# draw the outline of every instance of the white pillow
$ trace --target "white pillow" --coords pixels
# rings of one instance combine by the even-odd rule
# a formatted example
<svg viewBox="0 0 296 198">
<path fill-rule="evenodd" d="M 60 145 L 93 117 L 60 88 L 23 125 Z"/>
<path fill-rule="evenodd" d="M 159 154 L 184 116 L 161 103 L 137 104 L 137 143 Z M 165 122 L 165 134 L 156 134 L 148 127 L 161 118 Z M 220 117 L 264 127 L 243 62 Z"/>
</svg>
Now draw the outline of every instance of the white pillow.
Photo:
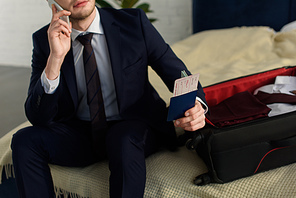
<svg viewBox="0 0 296 198">
<path fill-rule="evenodd" d="M 281 28 L 280 32 L 285 32 L 290 31 L 294 29 L 296 29 L 296 21 L 292 21 L 294 22 L 291 22 L 285 25 Z"/>
</svg>

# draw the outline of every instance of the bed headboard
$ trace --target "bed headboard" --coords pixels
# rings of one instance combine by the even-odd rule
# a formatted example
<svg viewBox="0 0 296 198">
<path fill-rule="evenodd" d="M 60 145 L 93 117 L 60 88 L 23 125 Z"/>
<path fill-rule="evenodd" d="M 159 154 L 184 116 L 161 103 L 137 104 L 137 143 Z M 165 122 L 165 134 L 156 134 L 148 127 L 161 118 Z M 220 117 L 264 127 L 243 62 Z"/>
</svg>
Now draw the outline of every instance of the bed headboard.
<svg viewBox="0 0 296 198">
<path fill-rule="evenodd" d="M 281 29 L 284 25 L 292 21 L 296 20 L 296 0 L 193 0 L 193 33 L 196 33 L 205 30 L 227 28 L 238 26 L 268 26 L 272 28 L 277 31 Z"/>
</svg>

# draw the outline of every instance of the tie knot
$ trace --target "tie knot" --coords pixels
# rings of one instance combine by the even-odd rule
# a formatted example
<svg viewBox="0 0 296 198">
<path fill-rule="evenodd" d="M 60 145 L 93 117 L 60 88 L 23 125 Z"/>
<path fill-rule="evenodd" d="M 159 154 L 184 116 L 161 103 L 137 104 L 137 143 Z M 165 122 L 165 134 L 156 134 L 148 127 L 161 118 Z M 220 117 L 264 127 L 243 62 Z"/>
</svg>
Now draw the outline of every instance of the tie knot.
<svg viewBox="0 0 296 198">
<path fill-rule="evenodd" d="M 78 36 L 77 39 L 81 44 L 85 46 L 86 45 L 90 45 L 91 43 L 92 38 L 93 34 L 94 33 L 88 33 L 90 34 L 81 35 L 83 36 Z"/>
</svg>

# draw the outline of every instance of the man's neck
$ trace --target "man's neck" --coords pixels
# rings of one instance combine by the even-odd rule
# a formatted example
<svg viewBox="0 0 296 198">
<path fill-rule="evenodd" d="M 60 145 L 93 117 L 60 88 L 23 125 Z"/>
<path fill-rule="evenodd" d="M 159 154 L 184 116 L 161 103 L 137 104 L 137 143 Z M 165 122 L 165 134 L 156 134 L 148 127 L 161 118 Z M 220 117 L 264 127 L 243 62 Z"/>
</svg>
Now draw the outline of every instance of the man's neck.
<svg viewBox="0 0 296 198">
<path fill-rule="evenodd" d="M 87 18 L 78 20 L 72 19 L 71 20 L 72 24 L 72 28 L 73 28 L 80 31 L 86 31 L 89 27 L 93 21 L 96 15 L 96 9 L 95 11 L 96 7 L 91 14 Z"/>
</svg>

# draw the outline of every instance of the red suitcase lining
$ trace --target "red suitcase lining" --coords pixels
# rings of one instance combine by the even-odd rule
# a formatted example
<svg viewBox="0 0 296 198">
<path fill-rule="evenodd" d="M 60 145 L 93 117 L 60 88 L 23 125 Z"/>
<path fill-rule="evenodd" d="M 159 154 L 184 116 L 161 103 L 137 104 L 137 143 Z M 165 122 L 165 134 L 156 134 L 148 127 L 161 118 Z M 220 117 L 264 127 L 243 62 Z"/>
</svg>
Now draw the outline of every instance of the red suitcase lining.
<svg viewBox="0 0 296 198">
<path fill-rule="evenodd" d="M 295 76 L 296 71 L 296 67 L 284 67 L 282 68 L 281 68 L 264 72 L 247 76 L 241 77 L 216 84 L 212 85 L 209 86 L 204 88 L 204 91 L 206 95 L 206 100 L 209 106 L 210 107 L 215 105 L 239 92 L 248 91 L 252 93 L 258 88 L 264 86 L 264 85 L 273 84 L 275 80 L 276 76 Z"/>
</svg>

